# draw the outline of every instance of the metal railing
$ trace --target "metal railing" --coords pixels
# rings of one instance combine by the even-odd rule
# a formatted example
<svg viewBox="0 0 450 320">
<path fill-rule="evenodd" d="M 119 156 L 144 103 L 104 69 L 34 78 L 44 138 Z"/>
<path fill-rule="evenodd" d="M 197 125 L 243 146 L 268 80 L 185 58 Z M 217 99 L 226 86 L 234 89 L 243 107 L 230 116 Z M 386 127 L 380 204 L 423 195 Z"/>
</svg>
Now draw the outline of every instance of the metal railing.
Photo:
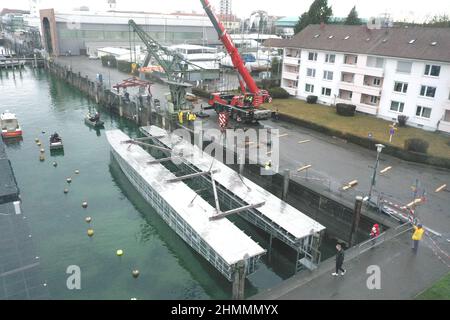
<svg viewBox="0 0 450 320">
<path fill-rule="evenodd" d="M 386 240 L 386 232 L 383 232 L 378 236 L 374 238 L 368 240 L 359 244 L 358 249 L 358 254 L 360 255 L 365 252 L 385 242 Z"/>
</svg>

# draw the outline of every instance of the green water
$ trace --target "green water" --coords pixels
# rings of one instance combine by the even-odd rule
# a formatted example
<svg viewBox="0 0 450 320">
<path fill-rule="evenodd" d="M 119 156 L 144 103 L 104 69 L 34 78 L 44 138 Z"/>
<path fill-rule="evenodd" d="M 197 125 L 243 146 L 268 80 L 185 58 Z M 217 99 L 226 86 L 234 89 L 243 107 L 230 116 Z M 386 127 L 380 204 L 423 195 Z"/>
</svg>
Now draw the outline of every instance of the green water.
<svg viewBox="0 0 450 320">
<path fill-rule="evenodd" d="M 7 152 L 12 163 L 21 192 L 22 206 L 34 239 L 42 269 L 51 297 L 58 299 L 231 299 L 231 284 L 178 237 L 132 187 L 115 163 L 111 161 L 109 147 L 103 131 L 95 131 L 84 124 L 83 117 L 89 109 L 95 107 L 94 102 L 88 100 L 77 91 L 43 71 L 27 69 L 21 72 L 1 71 L 0 76 L 0 111 L 9 110 L 17 115 L 24 132 L 23 141 L 7 145 Z M 294 267 L 292 252 L 280 246 L 280 250 L 273 255 L 271 264 L 263 260 L 257 272 L 249 276 L 246 285 L 246 296 L 251 295 L 271 286 L 292 275 Z M 102 112 L 106 129 L 118 128 L 133 136 L 138 135 L 138 128 L 133 124 Z M 81 267 L 81 290 L 68 290 L 66 284 L 67 277 L 66 270 L 71 264 Z M 48 137 L 55 130 L 62 136 L 64 144 L 64 155 L 54 156 L 49 155 Z M 242 221 L 237 221 L 253 238 L 267 248 L 267 235 L 258 232 Z M 35 142 L 35 138 L 42 140 L 46 158 L 44 162 L 39 162 L 39 148 Z M 91 239 L 87 235 L 88 224 L 84 221 L 87 216 L 92 216 L 91 226 L 95 233 Z M 140 269 L 140 276 L 136 279 L 131 276 L 132 269 Z M 123 257 L 116 257 L 116 249 L 123 249 Z M 81 205 L 83 201 L 88 201 L 88 209 L 83 209 Z M 70 185 L 65 182 L 69 176 L 73 181 Z M 64 188 L 70 188 L 66 196 L 63 192 Z M 74 170 L 79 170 L 81 174 L 75 175 Z"/>
</svg>

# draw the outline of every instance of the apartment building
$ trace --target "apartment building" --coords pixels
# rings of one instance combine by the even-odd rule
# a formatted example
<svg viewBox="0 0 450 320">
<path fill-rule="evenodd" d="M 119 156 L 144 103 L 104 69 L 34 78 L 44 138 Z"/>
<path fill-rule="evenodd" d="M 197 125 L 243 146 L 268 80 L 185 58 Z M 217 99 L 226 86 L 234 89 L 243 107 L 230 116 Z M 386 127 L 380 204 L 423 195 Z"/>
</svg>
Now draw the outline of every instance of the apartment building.
<svg viewBox="0 0 450 320">
<path fill-rule="evenodd" d="M 338 103 L 348 103 L 356 105 L 357 111 L 367 113 L 388 120 L 397 120 L 398 115 L 405 115 L 409 117 L 408 124 L 428 130 L 438 130 L 450 133 L 450 28 L 430 28 L 422 27 L 369 29 L 365 26 L 323 25 L 310 25 L 292 39 L 285 40 L 280 44 L 284 49 L 282 80 L 281 86 L 293 96 L 305 100 L 309 94 L 317 96 L 320 103 L 331 105 Z"/>
</svg>

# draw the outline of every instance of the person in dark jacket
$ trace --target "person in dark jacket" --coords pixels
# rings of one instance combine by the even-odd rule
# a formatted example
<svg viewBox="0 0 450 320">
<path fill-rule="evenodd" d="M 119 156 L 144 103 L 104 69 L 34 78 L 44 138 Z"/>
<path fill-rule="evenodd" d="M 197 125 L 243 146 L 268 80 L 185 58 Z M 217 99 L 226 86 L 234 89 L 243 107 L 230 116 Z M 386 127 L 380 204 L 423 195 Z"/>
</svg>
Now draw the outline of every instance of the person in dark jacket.
<svg viewBox="0 0 450 320">
<path fill-rule="evenodd" d="M 344 251 L 341 245 L 337 243 L 336 247 L 337 251 L 336 256 L 336 265 L 335 272 L 331 274 L 333 275 L 331 276 L 338 276 L 338 272 L 341 271 L 341 275 L 345 275 L 346 271 L 346 270 L 342 268 L 342 267 L 344 260 Z"/>
</svg>

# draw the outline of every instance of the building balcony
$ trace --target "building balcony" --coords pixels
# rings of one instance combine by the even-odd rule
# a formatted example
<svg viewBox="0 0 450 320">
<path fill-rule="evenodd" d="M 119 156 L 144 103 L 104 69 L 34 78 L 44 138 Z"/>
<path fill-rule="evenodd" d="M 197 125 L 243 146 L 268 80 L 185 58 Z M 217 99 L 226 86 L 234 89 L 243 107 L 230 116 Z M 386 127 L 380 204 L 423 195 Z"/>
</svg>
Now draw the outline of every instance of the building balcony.
<svg viewBox="0 0 450 320">
<path fill-rule="evenodd" d="M 346 64 L 342 64 L 341 67 L 341 72 L 346 73 L 360 74 L 363 75 L 376 77 L 381 78 L 385 77 L 384 76 L 384 70 L 381 68 L 375 68 L 364 66 L 352 65 Z"/>
<path fill-rule="evenodd" d="M 356 84 L 343 81 L 339 81 L 339 89 L 360 93 L 365 95 L 381 97 L 381 87 L 372 86 L 366 85 L 356 85 Z"/>
<path fill-rule="evenodd" d="M 293 57 L 285 56 L 283 62 L 286 65 L 292 65 L 296 66 L 300 65 L 300 63 L 301 59 L 297 57 Z"/>
<path fill-rule="evenodd" d="M 297 88 L 293 87 L 287 87 L 283 86 L 282 88 L 286 90 L 289 94 L 293 96 L 297 96 L 298 90 Z"/>
<path fill-rule="evenodd" d="M 439 122 L 438 129 L 438 130 L 443 132 L 450 133 L 450 122 L 442 120 Z"/>
<path fill-rule="evenodd" d="M 297 81 L 299 77 L 299 74 L 298 73 L 290 72 L 285 71 L 284 73 L 283 71 L 283 79 L 287 79 Z"/>
<path fill-rule="evenodd" d="M 378 105 L 364 103 L 362 102 L 357 104 L 356 105 L 357 109 L 355 109 L 359 112 L 361 112 L 373 115 L 377 115 L 378 111 Z"/>
<path fill-rule="evenodd" d="M 347 104 L 351 104 L 352 102 L 352 98 L 348 97 L 349 96 L 345 97 L 344 96 L 342 97 L 336 97 L 336 104 L 339 103 Z"/>
</svg>

